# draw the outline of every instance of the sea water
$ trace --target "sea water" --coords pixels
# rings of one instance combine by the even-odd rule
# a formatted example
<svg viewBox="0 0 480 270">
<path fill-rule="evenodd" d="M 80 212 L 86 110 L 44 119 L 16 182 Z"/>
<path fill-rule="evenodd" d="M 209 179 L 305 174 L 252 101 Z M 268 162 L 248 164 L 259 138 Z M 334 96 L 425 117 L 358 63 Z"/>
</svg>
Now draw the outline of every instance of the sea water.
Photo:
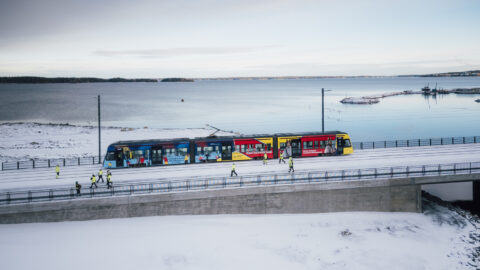
<svg viewBox="0 0 480 270">
<path fill-rule="evenodd" d="M 340 100 L 346 97 L 356 97 L 408 90 L 419 90 L 427 84 L 433 88 L 436 84 L 442 89 L 480 87 L 480 77 L 433 78 L 417 77 L 382 77 L 372 78 L 291 79 L 287 80 L 199 80 L 194 82 L 170 83 L 100 83 L 65 84 L 0 84 L 0 122 L 17 122 L 66 123 L 84 125 L 97 125 L 97 95 L 101 95 L 101 122 L 105 126 L 170 128 L 195 128 L 209 125 L 225 130 L 247 134 L 322 131 L 322 88 L 326 89 L 325 96 L 324 122 L 325 130 L 337 130 L 348 132 L 354 141 L 429 138 L 480 135 L 480 103 L 474 102 L 480 95 L 459 95 L 455 94 L 431 96 L 415 95 L 402 95 L 381 99 L 379 103 L 370 105 L 341 104 Z"/>
</svg>

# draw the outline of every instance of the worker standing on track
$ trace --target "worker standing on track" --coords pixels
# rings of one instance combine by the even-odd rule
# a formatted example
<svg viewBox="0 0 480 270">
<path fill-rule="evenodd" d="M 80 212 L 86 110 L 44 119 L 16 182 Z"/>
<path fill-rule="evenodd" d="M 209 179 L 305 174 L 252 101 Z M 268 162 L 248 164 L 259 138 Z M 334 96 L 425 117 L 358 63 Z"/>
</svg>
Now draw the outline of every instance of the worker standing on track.
<svg viewBox="0 0 480 270">
<path fill-rule="evenodd" d="M 56 179 L 60 178 L 59 177 L 60 172 L 60 168 L 58 164 L 57 164 L 55 168 L 56 174 Z"/>
<path fill-rule="evenodd" d="M 76 181 L 75 186 L 77 196 L 80 196 L 81 195 L 80 191 L 81 193 L 81 184 L 78 183 L 78 181 Z"/>
<path fill-rule="evenodd" d="M 107 173 L 107 189 L 109 189 L 113 186 L 112 183 L 111 177 L 111 173 Z"/>
<path fill-rule="evenodd" d="M 294 172 L 293 164 L 293 160 L 291 156 L 289 158 L 289 172 L 288 170 L 289 174 L 291 170 L 292 171 Z"/>
<path fill-rule="evenodd" d="M 264 154 L 263 165 L 267 165 L 268 161 L 268 157 L 266 151 Z"/>
<path fill-rule="evenodd" d="M 104 180 L 103 175 L 103 170 L 101 167 L 98 174 L 98 180 L 99 184 L 101 179 L 103 184 Z"/>
<path fill-rule="evenodd" d="M 97 189 L 98 187 L 96 183 L 96 179 L 95 174 L 92 174 L 91 181 L 92 185 L 91 183 L 90 189 L 91 188 L 93 187 L 94 184 Z"/>
<path fill-rule="evenodd" d="M 234 162 L 232 165 L 231 176 L 232 178 L 234 173 L 236 177 L 237 176 L 238 176 L 235 170 L 236 168 L 236 166 Z"/>
<path fill-rule="evenodd" d="M 282 154 L 279 150 L 279 164 L 281 164 L 281 162 L 286 163 L 284 159 L 283 152 Z"/>
</svg>

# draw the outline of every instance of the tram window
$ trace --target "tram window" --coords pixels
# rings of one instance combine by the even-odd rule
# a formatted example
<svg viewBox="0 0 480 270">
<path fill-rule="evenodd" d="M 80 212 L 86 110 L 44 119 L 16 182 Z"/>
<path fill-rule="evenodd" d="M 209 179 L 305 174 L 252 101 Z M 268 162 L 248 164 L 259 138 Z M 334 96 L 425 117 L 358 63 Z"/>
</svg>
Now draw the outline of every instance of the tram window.
<svg viewBox="0 0 480 270">
<path fill-rule="evenodd" d="M 303 147 L 305 149 L 312 149 L 313 147 L 313 142 L 311 141 L 306 141 L 308 142 L 304 142 Z"/>
<path fill-rule="evenodd" d="M 319 142 L 318 141 L 314 141 L 314 148 L 318 148 Z"/>
<path fill-rule="evenodd" d="M 280 143 L 280 149 L 285 149 L 286 145 L 286 143 Z"/>
<path fill-rule="evenodd" d="M 178 150 L 177 155 L 185 156 L 187 153 L 187 148 L 178 148 L 177 150 L 177 152 Z"/>
<path fill-rule="evenodd" d="M 246 152 L 246 145 L 241 145 L 241 152 L 244 153 Z"/>
<path fill-rule="evenodd" d="M 249 147 L 250 151 L 254 151 L 255 147 L 255 145 L 254 144 L 250 144 Z"/>
<path fill-rule="evenodd" d="M 351 147 L 351 143 L 350 140 L 346 139 L 348 140 L 344 140 L 344 147 Z"/>
<path fill-rule="evenodd" d="M 204 147 L 204 151 L 206 155 L 211 154 L 209 153 L 213 152 L 213 147 L 211 146 L 207 146 L 209 147 Z"/>
<path fill-rule="evenodd" d="M 320 145 L 321 148 L 325 148 L 326 144 L 326 142 L 324 141 L 320 141 L 321 144 Z"/>
<path fill-rule="evenodd" d="M 236 152 L 240 152 L 240 145 L 236 145 L 235 147 L 236 151 L 235 149 Z"/>
<path fill-rule="evenodd" d="M 113 152 L 107 152 L 106 159 L 107 160 L 115 160 L 115 153 Z"/>
<path fill-rule="evenodd" d="M 220 150 L 219 146 L 215 146 L 215 151 L 218 152 L 219 152 L 219 148 Z"/>
<path fill-rule="evenodd" d="M 256 150 L 257 152 L 261 152 L 263 149 L 263 148 L 262 144 L 256 144 Z"/>
<path fill-rule="evenodd" d="M 197 147 L 197 153 L 201 153 L 202 152 L 202 148 L 201 147 Z"/>
<path fill-rule="evenodd" d="M 267 151 L 270 151 L 271 149 L 271 144 L 267 144 Z"/>
</svg>

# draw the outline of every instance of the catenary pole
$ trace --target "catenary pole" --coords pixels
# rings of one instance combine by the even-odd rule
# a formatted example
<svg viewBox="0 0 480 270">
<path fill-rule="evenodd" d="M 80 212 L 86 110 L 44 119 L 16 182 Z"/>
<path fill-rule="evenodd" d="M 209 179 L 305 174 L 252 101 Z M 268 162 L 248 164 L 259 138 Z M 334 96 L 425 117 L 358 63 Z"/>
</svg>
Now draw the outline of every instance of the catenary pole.
<svg viewBox="0 0 480 270">
<path fill-rule="evenodd" d="M 322 133 L 324 133 L 324 88 L 322 88 Z"/>
<path fill-rule="evenodd" d="M 100 95 L 98 95 L 98 147 L 99 145 L 98 152 L 99 158 L 98 163 L 101 164 L 101 120 L 100 103 Z"/>
</svg>

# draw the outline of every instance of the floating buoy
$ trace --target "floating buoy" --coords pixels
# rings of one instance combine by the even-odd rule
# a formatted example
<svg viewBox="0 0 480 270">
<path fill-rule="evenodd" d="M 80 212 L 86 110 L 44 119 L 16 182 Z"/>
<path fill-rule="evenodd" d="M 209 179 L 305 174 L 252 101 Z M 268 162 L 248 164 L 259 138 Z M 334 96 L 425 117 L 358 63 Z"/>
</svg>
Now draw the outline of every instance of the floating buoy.
<svg viewBox="0 0 480 270">
<path fill-rule="evenodd" d="M 182 97 L 181 102 L 184 102 L 184 99 Z"/>
</svg>

